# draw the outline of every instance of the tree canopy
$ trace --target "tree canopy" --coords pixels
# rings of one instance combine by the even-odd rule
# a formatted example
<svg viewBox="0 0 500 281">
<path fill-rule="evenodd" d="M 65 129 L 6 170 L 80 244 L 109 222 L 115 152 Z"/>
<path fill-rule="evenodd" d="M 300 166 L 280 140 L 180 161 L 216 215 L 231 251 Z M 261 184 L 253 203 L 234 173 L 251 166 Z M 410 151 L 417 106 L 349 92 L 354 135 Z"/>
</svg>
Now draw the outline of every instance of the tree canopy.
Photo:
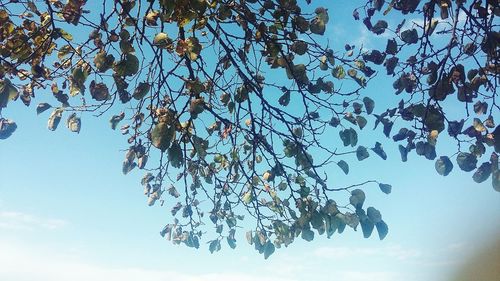
<svg viewBox="0 0 500 281">
<path fill-rule="evenodd" d="M 371 127 L 399 147 L 401 161 L 405 162 L 411 153 L 433 160 L 437 173 L 446 177 L 454 168 L 472 173 L 474 181 L 480 183 L 490 179 L 495 190 L 500 191 L 498 156 L 500 149 L 500 127 L 494 124 L 499 112 L 498 99 L 500 36 L 498 31 L 499 1 L 461 0 L 379 0 L 359 1 L 360 6 L 353 11 L 352 20 L 377 36 L 387 46 L 380 50 L 347 44 L 336 50 L 328 40 L 329 10 L 306 0 L 122 0 L 94 2 L 83 0 L 52 1 L 1 0 L 0 5 L 0 110 L 17 100 L 28 106 L 37 99 L 36 113 L 49 111 L 48 130 L 56 130 L 63 116 L 70 131 L 77 133 L 83 128 L 85 112 L 109 119 L 111 130 L 119 130 L 129 142 L 123 163 L 124 175 L 135 169 L 145 170 L 142 184 L 148 205 L 160 204 L 171 208 L 172 220 L 160 233 L 173 243 L 198 248 L 203 236 L 211 252 L 220 250 L 222 242 L 236 248 L 236 232 L 243 223 L 255 225 L 246 234 L 248 242 L 267 258 L 279 247 L 290 245 L 298 236 L 310 242 L 316 235 L 342 233 L 346 227 L 361 228 L 364 237 L 370 237 L 375 228 L 381 240 L 388 234 L 388 226 L 376 208 L 366 207 L 363 186 L 374 184 L 388 195 L 392 185 L 374 180 L 339 187 L 329 176 L 328 170 L 337 169 L 349 174 L 349 161 L 361 161 L 373 155 L 385 160 L 388 156 L 379 140 L 369 147 L 357 144 Z M 370 80 L 377 75 L 386 75 L 393 80 L 394 96 L 378 101 L 371 93 Z M 2 116 L 0 111 L 0 139 L 10 138 L 17 127 L 15 121 Z M 438 155 L 439 144 L 456 142 L 456 151 L 451 155 Z M 413 14 L 419 21 L 405 22 L 407 14 Z M 110 116 L 113 110 L 121 113 Z"/>
</svg>

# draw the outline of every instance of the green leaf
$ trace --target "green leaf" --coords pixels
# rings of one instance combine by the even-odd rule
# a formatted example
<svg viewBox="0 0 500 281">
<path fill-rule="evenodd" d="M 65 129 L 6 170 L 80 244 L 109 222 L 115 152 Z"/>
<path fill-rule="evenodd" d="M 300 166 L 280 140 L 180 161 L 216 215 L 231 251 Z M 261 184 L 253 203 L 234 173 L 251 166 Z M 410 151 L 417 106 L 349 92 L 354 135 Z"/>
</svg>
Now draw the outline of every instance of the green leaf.
<svg viewBox="0 0 500 281">
<path fill-rule="evenodd" d="M 349 173 L 349 167 L 348 163 L 343 160 L 340 160 L 337 164 L 343 171 L 346 175 Z"/>
<path fill-rule="evenodd" d="M 364 238 L 369 238 L 371 235 L 375 226 L 373 222 L 371 220 L 367 219 L 364 219 L 360 221 L 360 223 L 362 230 Z"/>
<path fill-rule="evenodd" d="M 332 73 L 333 77 L 334 77 L 338 79 L 344 79 L 346 75 L 346 73 L 344 69 L 341 65 L 338 65 L 332 69 Z"/>
<path fill-rule="evenodd" d="M 390 194 L 392 190 L 392 186 L 388 184 L 379 183 L 379 187 L 382 192 L 386 194 Z"/>
<path fill-rule="evenodd" d="M 180 145 L 177 141 L 174 141 L 168 150 L 168 159 L 171 165 L 176 168 L 180 168 L 184 162 L 183 153 L 182 149 Z"/>
<path fill-rule="evenodd" d="M 386 52 L 387 54 L 396 55 L 398 51 L 398 46 L 396 41 L 393 37 L 393 39 L 388 39 L 386 47 Z"/>
<path fill-rule="evenodd" d="M 136 167 L 138 165 L 135 162 L 126 160 L 122 163 L 122 172 L 125 176 L 126 175 Z M 155 200 L 154 200 L 150 206 L 153 204 Z"/>
<path fill-rule="evenodd" d="M 453 165 L 450 159 L 446 156 L 441 156 L 440 158 L 436 160 L 435 164 L 435 168 L 439 175 L 446 176 L 453 170 Z"/>
<path fill-rule="evenodd" d="M 383 20 L 379 20 L 375 25 L 374 24 L 371 30 L 372 32 L 378 35 L 383 34 L 388 27 L 388 23 L 387 22 Z"/>
<path fill-rule="evenodd" d="M 152 145 L 161 150 L 161 151 L 165 151 L 170 145 L 172 141 L 175 137 L 175 130 L 174 126 L 169 126 L 164 122 L 160 122 L 155 126 L 151 132 L 151 139 Z"/>
<path fill-rule="evenodd" d="M 324 34 L 326 29 L 326 25 L 329 21 L 329 17 L 326 9 L 321 7 L 315 10 L 316 14 L 316 18 L 312 20 L 310 24 L 310 29 L 312 33 L 322 35 Z"/>
<path fill-rule="evenodd" d="M 495 191 L 500 192 L 500 170 L 497 169 L 492 172 L 492 185 Z"/>
<path fill-rule="evenodd" d="M 401 33 L 401 38 L 405 43 L 410 44 L 414 44 L 418 42 L 418 33 L 416 29 L 408 29 L 410 30 L 406 30 Z"/>
<path fill-rule="evenodd" d="M 130 53 L 129 53 L 125 55 L 123 59 L 116 63 L 115 63 L 113 68 L 115 72 L 118 76 L 132 76 L 136 74 L 139 70 L 139 62 L 138 58 L 134 55 Z"/>
<path fill-rule="evenodd" d="M 268 241 L 264 246 L 264 258 L 266 259 L 270 256 L 275 252 L 275 248 L 274 244 L 270 241 Z"/>
<path fill-rule="evenodd" d="M 388 226 L 383 220 L 379 222 L 376 225 L 377 230 L 379 235 L 380 240 L 382 240 L 387 236 L 388 232 Z"/>
<path fill-rule="evenodd" d="M 373 110 L 374 110 L 375 104 L 374 100 L 368 97 L 364 97 L 363 100 L 363 102 L 365 106 L 366 110 L 368 114 L 372 114 Z"/>
<path fill-rule="evenodd" d="M 485 162 L 477 169 L 473 176 L 473 180 L 477 183 L 481 183 L 487 180 L 490 176 L 492 172 L 492 166 L 490 162 Z"/>
<path fill-rule="evenodd" d="M 19 97 L 19 92 L 15 86 L 13 85 L 9 79 L 5 78 L 6 79 L 0 80 L 0 111 L 2 107 L 4 109 L 7 105 L 9 100 L 15 100 Z"/>
<path fill-rule="evenodd" d="M 68 41 L 72 41 L 73 40 L 73 36 L 64 30 L 60 28 L 57 28 L 57 31 L 61 37 Z"/>
<path fill-rule="evenodd" d="M 379 211 L 373 207 L 368 207 L 367 210 L 367 215 L 370 220 L 375 224 L 376 224 L 382 221 L 382 216 L 380 212 L 381 211 Z"/>
<path fill-rule="evenodd" d="M 2 118 L 0 118 L 0 139 L 6 139 L 11 136 L 13 132 L 17 129 L 17 126 L 15 122 L 11 120 Z"/>
<path fill-rule="evenodd" d="M 356 121 L 358 125 L 361 130 L 366 126 L 367 122 L 366 118 L 365 118 L 361 116 L 357 116 L 356 119 Z"/>
<path fill-rule="evenodd" d="M 36 110 L 37 114 L 38 115 L 42 113 L 52 107 L 50 104 L 46 103 L 39 103 L 37 106 Z"/>
<path fill-rule="evenodd" d="M 284 106 L 288 106 L 288 105 L 290 101 L 290 92 L 288 91 L 286 91 L 279 99 L 278 101 L 280 105 Z"/>
<path fill-rule="evenodd" d="M 364 192 L 360 189 L 356 189 L 351 192 L 351 195 L 349 200 L 351 205 L 352 205 L 356 208 L 362 208 L 363 205 L 366 197 Z"/>
<path fill-rule="evenodd" d="M 133 96 L 136 100 L 140 100 L 144 98 L 148 93 L 150 90 L 150 84 L 145 82 L 141 82 L 134 91 Z"/>
<path fill-rule="evenodd" d="M 242 200 L 245 204 L 249 204 L 253 199 L 253 195 L 251 191 L 248 191 L 243 195 Z"/>
<path fill-rule="evenodd" d="M 290 47 L 292 51 L 299 55 L 303 55 L 307 52 L 308 46 L 308 44 L 304 41 L 300 40 L 296 40 Z"/>
<path fill-rule="evenodd" d="M 307 240 L 305 241 L 311 242 L 314 238 L 314 232 L 311 230 L 307 228 L 308 229 L 302 229 L 302 231 L 301 235 L 302 239 Z"/>
<path fill-rule="evenodd" d="M 358 161 L 361 161 L 369 157 L 369 154 L 367 148 L 363 146 L 359 146 L 356 151 L 356 154 Z"/>
<path fill-rule="evenodd" d="M 356 131 L 354 129 L 350 128 L 339 132 L 339 135 L 341 139 L 343 142 L 344 146 L 347 146 L 351 145 L 353 147 L 357 145 L 358 139 L 358 135 Z"/>
<path fill-rule="evenodd" d="M 477 165 L 477 160 L 476 156 L 470 153 L 468 153 L 460 152 L 457 157 L 457 162 L 461 170 L 462 169 L 464 171 L 469 172 L 475 169 Z"/>
<path fill-rule="evenodd" d="M 92 81 L 89 88 L 92 98 L 97 101 L 105 101 L 110 99 L 111 98 L 108 87 L 103 83 L 97 83 L 94 81 Z"/>
<path fill-rule="evenodd" d="M 209 245 L 209 251 L 213 254 L 215 252 L 220 250 L 221 248 L 220 241 L 216 239 L 217 240 L 212 240 Z"/>
<path fill-rule="evenodd" d="M 380 142 L 376 142 L 375 147 L 371 149 L 384 160 L 388 159 L 387 158 L 387 155 L 382 147 L 381 143 Z"/>
</svg>

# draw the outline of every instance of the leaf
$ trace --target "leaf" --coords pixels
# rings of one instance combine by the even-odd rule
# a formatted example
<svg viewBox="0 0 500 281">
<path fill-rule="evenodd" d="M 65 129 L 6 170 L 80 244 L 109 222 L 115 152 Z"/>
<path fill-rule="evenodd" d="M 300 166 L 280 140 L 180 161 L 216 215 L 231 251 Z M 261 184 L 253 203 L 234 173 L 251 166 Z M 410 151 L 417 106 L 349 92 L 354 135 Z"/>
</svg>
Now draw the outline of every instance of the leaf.
<svg viewBox="0 0 500 281">
<path fill-rule="evenodd" d="M 201 52 L 202 48 L 201 44 L 199 42 L 198 38 L 194 37 L 191 37 L 186 40 L 188 46 L 187 53 L 188 56 L 190 60 L 194 61 L 197 59 Z"/>
<path fill-rule="evenodd" d="M 366 198 L 365 193 L 360 189 L 356 189 L 351 192 L 351 195 L 349 200 L 351 205 L 352 205 L 356 208 L 362 208 L 363 205 Z"/>
<path fill-rule="evenodd" d="M 453 165 L 449 157 L 445 156 L 441 156 L 440 158 L 436 160 L 435 164 L 435 168 L 439 175 L 446 176 L 453 170 Z"/>
<path fill-rule="evenodd" d="M 125 176 L 126 175 L 131 171 L 137 166 L 135 162 L 126 160 L 122 163 L 122 172 Z M 153 198 L 155 197 L 151 197 L 149 198 Z M 152 205 L 151 203 L 150 207 Z M 153 203 L 154 205 L 154 202 Z"/>
<path fill-rule="evenodd" d="M 414 44 L 418 42 L 418 33 L 416 29 L 410 29 L 403 31 L 401 34 L 401 38 L 405 43 L 410 44 Z"/>
<path fill-rule="evenodd" d="M 361 146 L 360 145 L 357 149 L 356 154 L 358 161 L 361 161 L 369 157 L 369 154 L 366 148 L 367 147 Z"/>
<path fill-rule="evenodd" d="M 52 131 L 54 131 L 56 130 L 62 116 L 62 114 L 64 110 L 60 108 L 56 108 L 51 114 L 49 117 L 48 122 L 48 129 Z"/>
<path fill-rule="evenodd" d="M 312 230 L 308 229 L 302 229 L 302 231 L 301 235 L 302 239 L 307 240 L 305 241 L 311 242 L 314 238 L 314 232 Z"/>
<path fill-rule="evenodd" d="M 284 106 L 288 106 L 288 105 L 290 101 L 290 91 L 286 91 L 279 99 L 278 101 L 280 105 Z"/>
<path fill-rule="evenodd" d="M 364 238 L 369 238 L 371 235 L 375 226 L 374 224 L 371 220 L 364 218 L 366 219 L 361 220 L 360 223 Z"/>
<path fill-rule="evenodd" d="M 304 41 L 300 40 L 297 40 L 291 45 L 290 49 L 294 52 L 299 55 L 303 55 L 307 52 L 308 46 L 308 44 Z"/>
<path fill-rule="evenodd" d="M 275 248 L 274 244 L 270 241 L 268 241 L 264 246 L 264 257 L 266 260 L 270 256 L 275 252 Z"/>
<path fill-rule="evenodd" d="M 73 36 L 64 30 L 60 28 L 58 28 L 56 29 L 60 36 L 66 40 L 68 41 L 72 41 L 73 40 Z"/>
<path fill-rule="evenodd" d="M 348 146 L 351 145 L 352 147 L 356 146 L 356 145 L 358 141 L 358 135 L 356 131 L 354 129 L 350 128 L 339 132 L 339 135 L 341 139 L 343 142 L 344 146 Z"/>
<path fill-rule="evenodd" d="M 473 175 L 473 180 L 477 183 L 481 183 L 487 180 L 490 176 L 492 172 L 492 166 L 490 162 L 484 162 L 476 171 Z"/>
<path fill-rule="evenodd" d="M 376 224 L 377 231 L 379 235 L 380 240 L 382 240 L 387 236 L 388 232 L 388 227 L 386 223 L 382 220 Z"/>
<path fill-rule="evenodd" d="M 398 147 L 402 161 L 403 162 L 407 162 L 408 149 L 402 145 L 399 145 Z"/>
<path fill-rule="evenodd" d="M 156 34 L 153 40 L 153 44 L 159 47 L 164 48 L 172 44 L 172 42 L 166 33 L 161 32 L 161 33 Z"/>
<path fill-rule="evenodd" d="M 38 115 L 42 113 L 52 107 L 50 104 L 46 103 L 39 103 L 37 106 L 36 110 L 37 114 Z"/>
<path fill-rule="evenodd" d="M 176 168 L 180 168 L 182 165 L 184 161 L 182 148 L 181 147 L 177 141 L 174 141 L 168 150 L 168 159 L 171 165 Z"/>
<path fill-rule="evenodd" d="M 332 73 L 333 77 L 337 78 L 338 79 L 344 79 L 346 75 L 346 73 L 344 69 L 341 65 L 337 65 L 332 69 Z"/>
<path fill-rule="evenodd" d="M 381 211 L 379 211 L 373 207 L 368 207 L 367 210 L 367 215 L 370 220 L 375 224 L 376 224 L 382 221 L 382 216 L 380 212 Z"/>
<path fill-rule="evenodd" d="M 175 129 L 173 126 L 169 126 L 164 122 L 160 122 L 155 126 L 151 132 L 151 141 L 153 145 L 154 146 L 162 151 L 165 151 L 170 145 L 175 136 Z"/>
<path fill-rule="evenodd" d="M 9 79 L 5 78 L 2 80 L 0 80 L 0 110 L 6 107 L 9 100 L 15 100 L 19 97 L 19 92 L 17 88 L 13 85 Z"/>
<path fill-rule="evenodd" d="M 140 100 L 144 98 L 148 93 L 150 90 L 150 84 L 145 82 L 141 82 L 134 91 L 133 96 L 136 100 Z"/>
<path fill-rule="evenodd" d="M 377 142 L 376 141 L 375 147 L 371 149 L 384 160 L 388 159 L 387 158 L 387 155 L 383 149 L 381 143 Z"/>
<path fill-rule="evenodd" d="M 363 102 L 365 106 L 365 108 L 368 114 L 372 114 L 373 110 L 374 110 L 375 104 L 374 100 L 368 97 L 364 97 L 363 100 Z"/>
<path fill-rule="evenodd" d="M 231 249 L 235 249 L 236 247 L 236 240 L 233 239 L 229 237 L 226 238 L 226 239 Z"/>
<path fill-rule="evenodd" d="M 390 194 L 392 190 L 392 186 L 388 184 L 379 183 L 379 187 L 382 192 L 386 194 Z"/>
<path fill-rule="evenodd" d="M 113 68 L 115 72 L 118 76 L 132 76 L 136 74 L 139 70 L 139 62 L 138 58 L 134 55 L 130 53 L 129 53 L 125 55 L 123 59 L 118 62 L 114 64 Z"/>
<path fill-rule="evenodd" d="M 371 29 L 372 32 L 378 35 L 383 34 L 388 27 L 388 23 L 387 22 L 383 20 L 379 20 Z"/>
<path fill-rule="evenodd" d="M 108 87 L 103 83 L 97 83 L 94 81 L 92 81 L 89 88 L 92 98 L 96 100 L 97 101 L 105 101 L 110 99 L 111 97 L 109 93 Z"/>
<path fill-rule="evenodd" d="M 321 7 L 315 10 L 316 14 L 316 17 L 311 21 L 310 25 L 310 29 L 312 33 L 322 35 L 324 34 L 326 29 L 326 25 L 329 21 L 329 17 L 326 9 Z"/>
<path fill-rule="evenodd" d="M 367 122 L 366 118 L 365 118 L 361 116 L 357 116 L 356 119 L 356 121 L 358 125 L 361 130 L 366 126 Z"/>
<path fill-rule="evenodd" d="M 477 158 L 473 154 L 469 153 L 460 152 L 457 157 L 457 162 L 460 168 L 464 171 L 469 172 L 475 169 L 477 164 Z"/>
<path fill-rule="evenodd" d="M 221 248 L 220 241 L 216 239 L 217 240 L 212 240 L 209 245 L 209 249 L 210 253 L 214 254 L 213 253 L 220 250 Z"/>
<path fill-rule="evenodd" d="M 110 122 L 109 120 L 112 129 L 115 130 L 120 122 L 124 119 L 125 115 L 124 111 L 123 113 L 122 111 L 119 115 L 115 115 L 111 117 Z"/>
<path fill-rule="evenodd" d="M 398 46 L 396 41 L 393 37 L 393 39 L 388 39 L 386 47 L 386 53 L 392 55 L 396 55 L 398 52 Z"/>
<path fill-rule="evenodd" d="M 70 131 L 78 133 L 80 132 L 81 124 L 81 119 L 78 117 L 77 117 L 76 113 L 72 113 L 68 118 L 66 124 Z"/>
<path fill-rule="evenodd" d="M 243 203 L 248 204 L 253 201 L 253 195 L 251 191 L 247 191 L 247 193 L 246 191 L 242 198 Z"/>
<path fill-rule="evenodd" d="M 2 118 L 0 118 L 0 139 L 6 139 L 11 136 L 13 132 L 17 129 L 17 126 L 15 122 L 11 120 Z"/>
<path fill-rule="evenodd" d="M 348 163 L 343 160 L 340 160 L 337 164 L 343 171 L 346 175 L 349 174 L 349 167 Z"/>
<path fill-rule="evenodd" d="M 500 170 L 497 169 L 492 172 L 492 185 L 495 191 L 500 192 Z"/>
<path fill-rule="evenodd" d="M 486 129 L 484 125 L 483 124 L 480 119 L 476 118 L 474 118 L 473 122 L 473 126 L 475 130 L 481 133 L 485 131 L 486 131 Z"/>
<path fill-rule="evenodd" d="M 359 224 L 359 219 L 357 215 L 352 213 L 347 212 L 344 214 L 340 214 L 340 213 L 336 216 L 341 215 L 341 219 L 345 222 L 344 223 L 355 230 Z"/>
<path fill-rule="evenodd" d="M 94 58 L 94 63 L 99 73 L 100 72 L 105 72 L 111 68 L 115 60 L 114 56 L 110 54 L 106 54 L 104 51 L 100 51 L 102 52 L 97 53 Z"/>
</svg>

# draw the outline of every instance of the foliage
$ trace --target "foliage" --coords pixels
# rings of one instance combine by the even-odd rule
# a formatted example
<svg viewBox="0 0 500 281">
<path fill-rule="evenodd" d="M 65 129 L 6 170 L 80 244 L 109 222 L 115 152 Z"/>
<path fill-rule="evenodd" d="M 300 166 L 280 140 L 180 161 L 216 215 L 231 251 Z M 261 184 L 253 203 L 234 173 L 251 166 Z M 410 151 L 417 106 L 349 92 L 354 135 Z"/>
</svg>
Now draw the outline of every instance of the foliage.
<svg viewBox="0 0 500 281">
<path fill-rule="evenodd" d="M 491 177 L 494 189 L 500 190 L 497 154 L 500 150 L 500 130 L 493 118 L 498 117 L 497 90 L 499 70 L 500 34 L 496 23 L 500 10 L 497 1 L 434 0 L 424 1 L 391 0 L 371 0 L 353 11 L 353 17 L 387 44 L 384 50 L 368 50 L 347 43 L 344 50 L 332 50 L 326 37 L 329 21 L 328 9 L 320 7 L 312 10 L 310 0 L 170 0 L 150 1 L 120 0 L 88 4 L 86 0 L 4 1 L 0 5 L 0 110 L 18 98 L 28 107 L 38 91 L 42 100 L 35 109 L 38 115 L 52 109 L 47 128 L 55 131 L 64 115 L 68 129 L 78 133 L 83 123 L 80 116 L 87 111 L 100 114 L 119 109 L 109 122 L 113 130 L 119 127 L 122 134 L 128 137 L 129 146 L 123 164 L 124 175 L 135 169 L 146 170 L 142 182 L 149 205 L 159 204 L 171 207 L 173 222 L 166 225 L 160 234 L 175 243 L 199 248 L 202 236 L 208 236 L 209 251 L 219 251 L 224 239 L 231 248 L 236 247 L 235 235 L 243 220 L 256 223 L 246 234 L 247 240 L 266 258 L 283 245 L 287 246 L 299 237 L 310 242 L 318 234 L 342 233 L 347 225 L 355 230 L 360 225 L 365 238 L 376 229 L 381 240 L 388 234 L 388 227 L 377 208 L 365 206 L 365 193 L 359 187 L 375 182 L 383 193 L 390 194 L 392 185 L 371 181 L 339 187 L 329 180 L 327 170 L 335 166 L 347 175 L 350 171 L 348 161 L 351 154 L 361 161 L 375 154 L 384 160 L 388 157 L 379 141 L 368 147 L 361 145 L 362 131 L 370 122 L 387 137 L 398 143 L 403 162 L 413 152 L 435 162 L 436 171 L 444 177 L 454 170 L 453 157 L 459 169 L 474 173 L 473 180 L 480 183 Z M 393 88 L 402 101 L 383 110 L 377 110 L 375 97 L 370 96 L 370 80 L 379 70 L 394 78 Z M 441 139 L 456 141 L 458 149 L 454 155 L 436 157 Z M 0 118 L 0 140 L 9 137 L 17 127 L 14 121 Z M 422 19 L 421 23 L 391 22 L 401 15 L 412 14 Z M 351 195 L 347 204 L 334 201 L 343 191 Z M 323 137 L 339 134 L 339 143 Z M 492 155 L 478 166 L 487 153 Z M 53 95 L 46 96 L 47 87 Z"/>
</svg>

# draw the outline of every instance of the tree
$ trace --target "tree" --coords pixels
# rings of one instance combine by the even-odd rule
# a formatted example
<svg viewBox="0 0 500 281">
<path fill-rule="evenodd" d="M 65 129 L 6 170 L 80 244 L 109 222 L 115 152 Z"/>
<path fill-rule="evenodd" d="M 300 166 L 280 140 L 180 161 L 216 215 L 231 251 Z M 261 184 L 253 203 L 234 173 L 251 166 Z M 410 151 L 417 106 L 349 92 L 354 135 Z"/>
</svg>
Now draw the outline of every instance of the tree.
<svg viewBox="0 0 500 281">
<path fill-rule="evenodd" d="M 446 177 L 454 167 L 453 157 L 461 170 L 473 173 L 474 182 L 482 182 L 491 177 L 494 189 L 500 191 L 498 161 L 500 130 L 493 122 L 498 113 L 497 94 L 500 37 L 497 21 L 500 9 L 497 1 L 434 0 L 424 1 L 393 0 L 389 1 L 371 0 L 353 11 L 354 21 L 361 20 L 368 30 L 388 42 L 385 50 L 366 50 L 361 46 L 345 45 L 345 50 L 333 50 L 324 35 L 329 22 L 328 10 L 321 7 L 312 9 L 310 0 L 242 0 L 236 1 L 216 0 L 104 1 L 94 8 L 84 0 L 68 0 L 65 4 L 58 0 L 32 1 L 5 0 L 0 3 L 0 109 L 19 98 L 28 107 L 37 92 L 44 100 L 35 107 L 38 114 L 51 109 L 47 128 L 55 130 L 65 114 L 67 128 L 78 134 L 82 125 L 81 116 L 88 111 L 103 117 L 110 109 L 118 108 L 121 113 L 110 117 L 110 127 L 115 130 L 124 122 L 119 131 L 128 138 L 129 147 L 122 166 L 124 175 L 137 168 L 146 171 L 141 183 L 149 205 L 165 204 L 172 208 L 173 222 L 166 225 L 161 234 L 174 243 L 199 248 L 201 236 L 209 236 L 209 251 L 218 251 L 224 239 L 232 249 L 236 246 L 235 233 L 241 220 L 254 221 L 255 227 L 247 233 L 248 242 L 267 258 L 281 245 L 288 246 L 298 235 L 310 242 L 316 233 L 330 236 L 346 227 L 361 227 L 364 237 L 370 237 L 375 227 L 381 240 L 388 234 L 388 227 L 375 207 L 364 208 L 365 196 L 361 186 L 376 183 L 383 193 L 391 193 L 391 185 L 373 180 L 340 187 L 328 178 L 328 169 L 338 168 L 348 175 L 350 154 L 362 162 L 373 153 L 385 160 L 387 156 L 380 142 L 371 147 L 357 145 L 361 132 L 372 118 L 375 128 L 399 145 L 402 162 L 413 152 L 435 162 L 437 172 Z M 376 101 L 369 96 L 369 80 L 380 70 L 394 79 L 395 95 L 401 95 L 401 101 L 383 110 L 375 110 Z M 441 139 L 457 142 L 456 154 L 438 157 L 436 149 Z M 0 116 L 0 139 L 9 138 L 16 129 L 15 121 Z M 400 14 L 413 14 L 421 18 L 421 22 L 405 23 Z M 349 193 L 349 205 L 339 204 L 332 199 Z M 323 135 L 339 134 L 341 145 L 327 141 Z M 49 88 L 53 95 L 47 97 L 41 94 Z"/>
</svg>

